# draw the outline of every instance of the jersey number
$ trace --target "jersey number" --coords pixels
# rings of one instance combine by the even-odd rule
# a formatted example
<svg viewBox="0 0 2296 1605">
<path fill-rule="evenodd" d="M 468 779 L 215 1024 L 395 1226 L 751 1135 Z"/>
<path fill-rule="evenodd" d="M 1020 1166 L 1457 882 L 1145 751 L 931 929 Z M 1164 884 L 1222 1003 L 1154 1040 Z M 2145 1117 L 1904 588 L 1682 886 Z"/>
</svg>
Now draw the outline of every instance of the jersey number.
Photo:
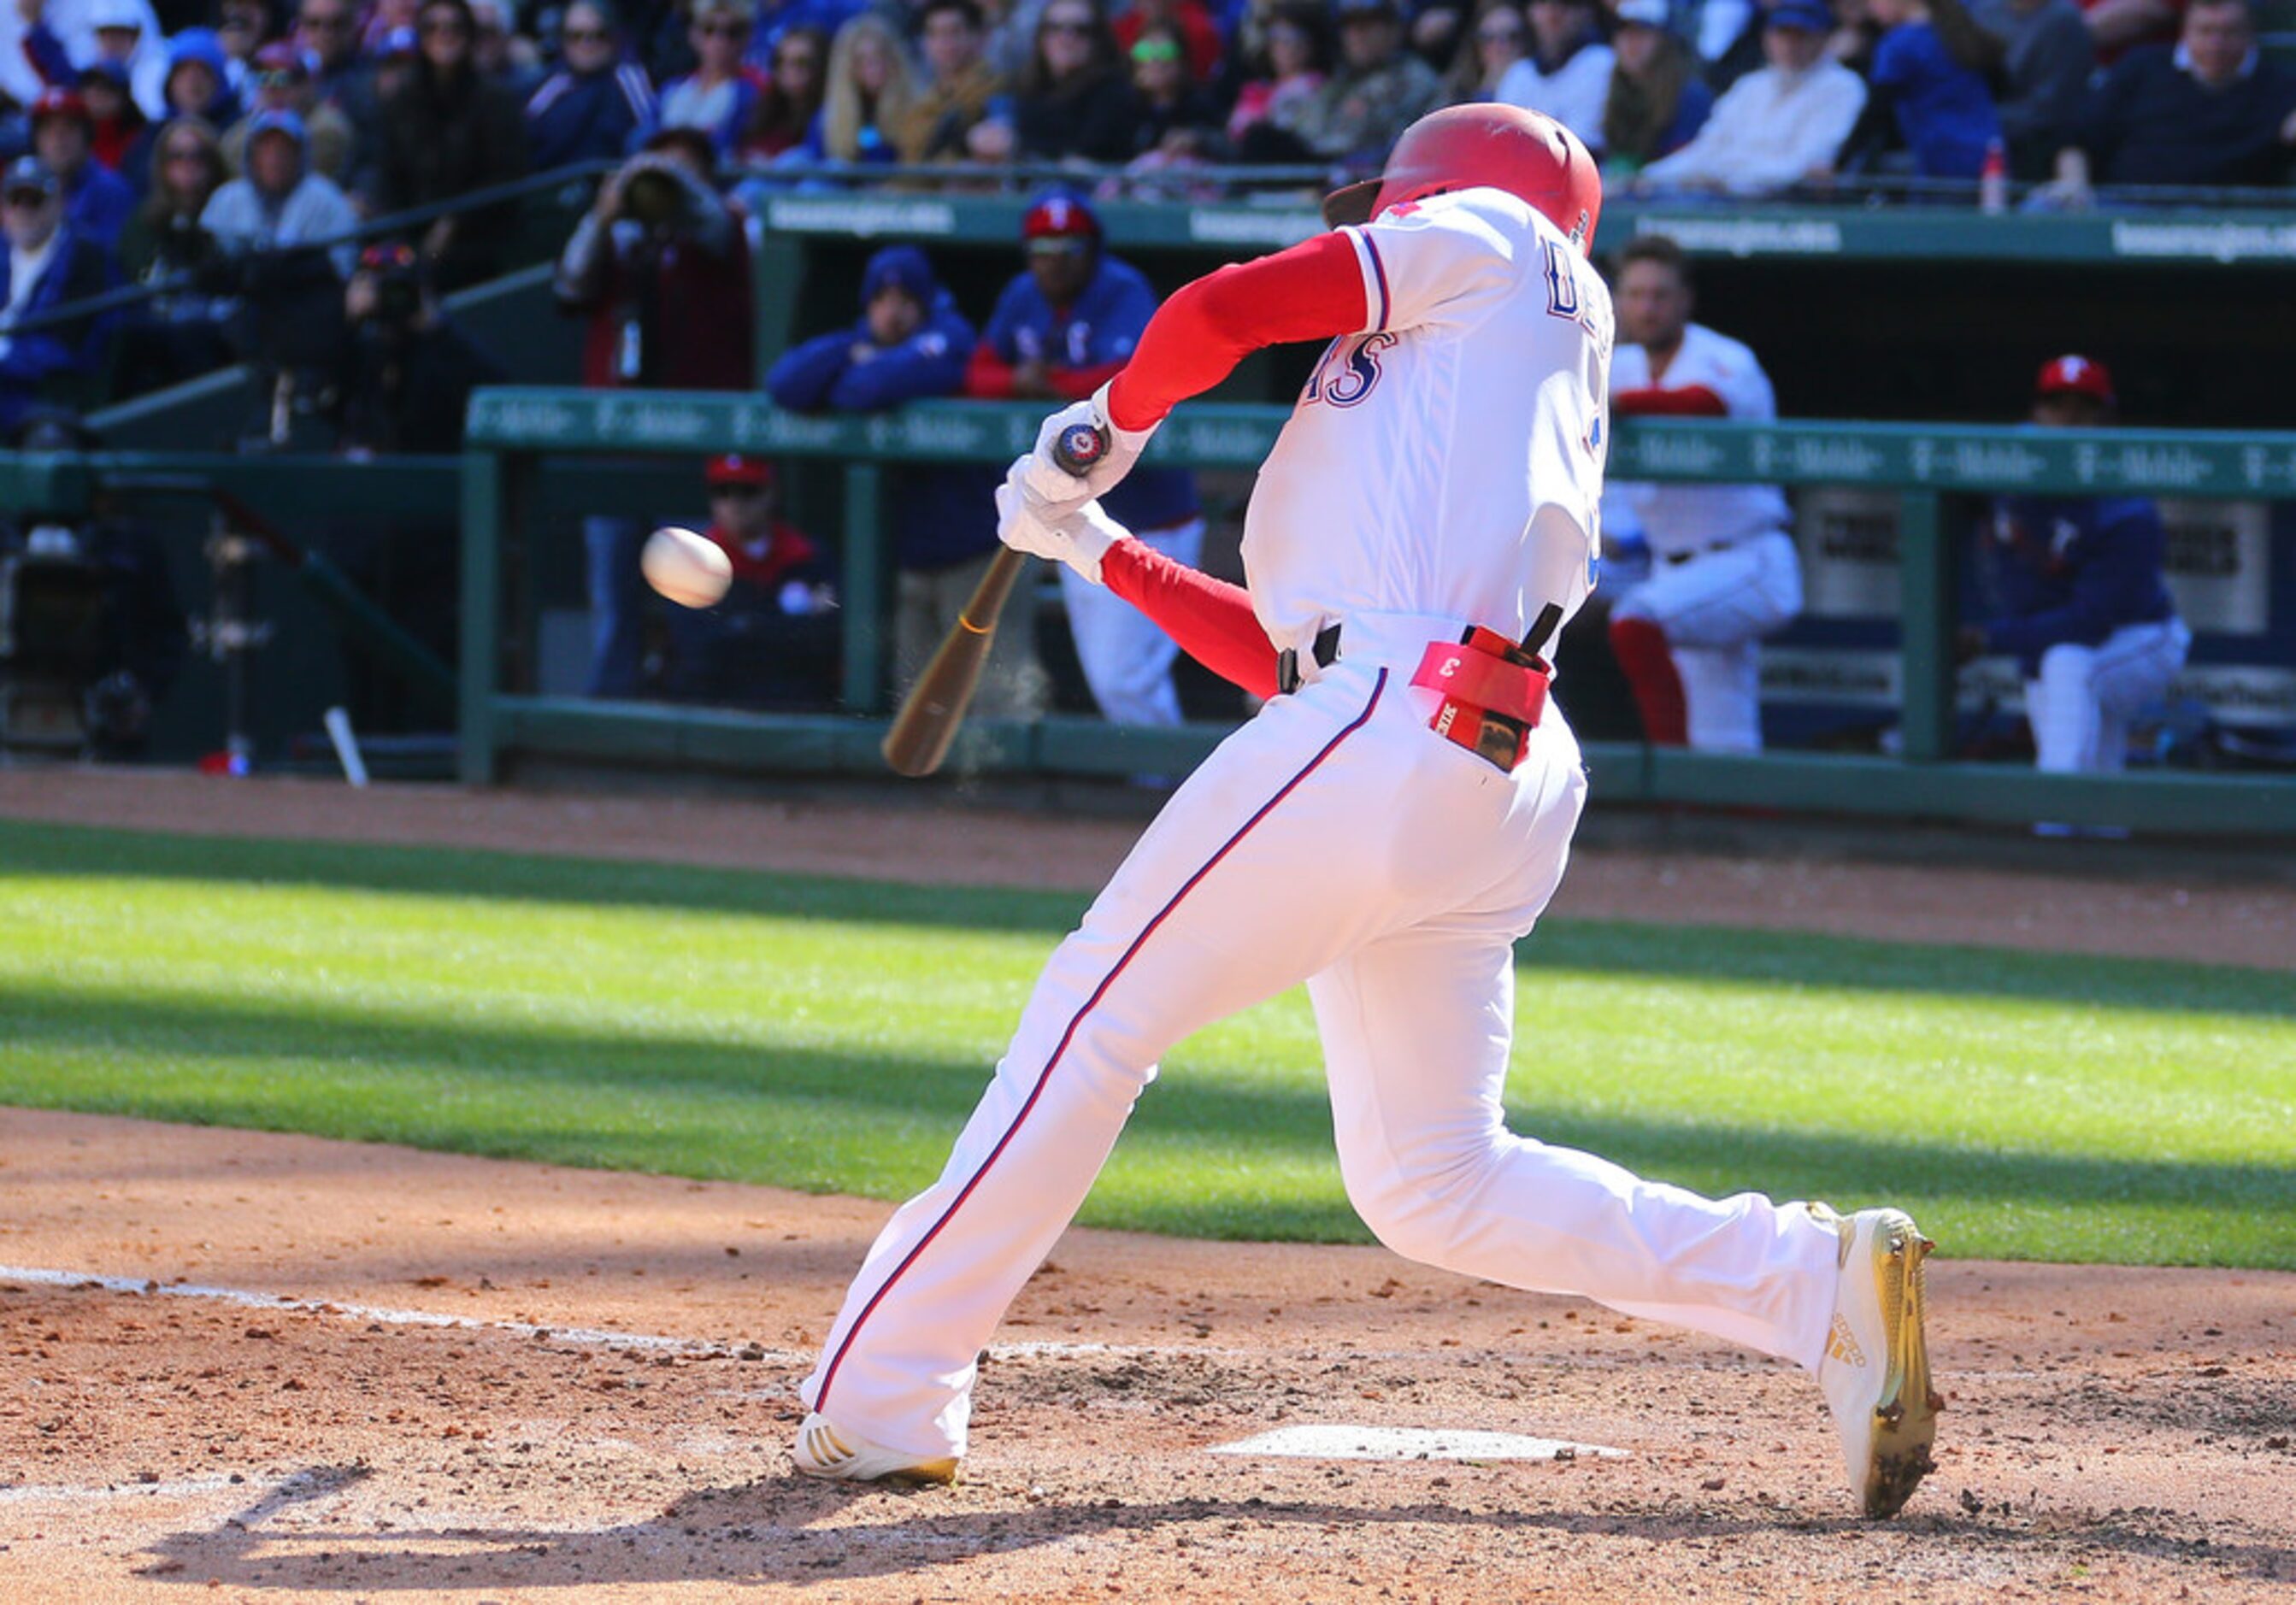
<svg viewBox="0 0 2296 1605">
<path fill-rule="evenodd" d="M 1335 340 L 1327 349 L 1310 379 L 1301 398 L 1302 406 L 1321 401 L 1340 408 L 1353 407 L 1365 400 L 1382 377 L 1379 356 L 1397 343 L 1397 335 L 1383 331 L 1349 340 Z"/>
</svg>

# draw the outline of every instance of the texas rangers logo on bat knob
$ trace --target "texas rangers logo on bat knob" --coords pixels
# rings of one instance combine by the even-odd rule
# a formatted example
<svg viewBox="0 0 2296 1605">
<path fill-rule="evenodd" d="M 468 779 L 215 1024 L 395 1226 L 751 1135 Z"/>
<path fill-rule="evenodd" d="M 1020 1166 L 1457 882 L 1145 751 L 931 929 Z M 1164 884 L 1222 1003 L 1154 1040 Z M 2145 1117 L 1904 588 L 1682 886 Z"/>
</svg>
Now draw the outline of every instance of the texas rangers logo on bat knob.
<svg viewBox="0 0 2296 1605">
<path fill-rule="evenodd" d="M 1079 422 L 1063 429 L 1055 438 L 1054 451 L 1054 459 L 1064 471 L 1080 477 L 1101 459 L 1108 448 L 1108 440 L 1104 432 L 1093 424 Z"/>
</svg>

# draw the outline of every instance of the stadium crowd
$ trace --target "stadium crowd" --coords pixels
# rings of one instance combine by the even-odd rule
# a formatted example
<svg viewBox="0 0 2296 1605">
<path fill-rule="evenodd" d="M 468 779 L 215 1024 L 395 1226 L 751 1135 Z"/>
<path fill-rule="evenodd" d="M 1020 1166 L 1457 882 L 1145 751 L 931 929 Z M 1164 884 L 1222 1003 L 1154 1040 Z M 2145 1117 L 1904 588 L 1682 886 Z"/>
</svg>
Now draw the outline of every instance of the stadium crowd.
<svg viewBox="0 0 2296 1605">
<path fill-rule="evenodd" d="M 0 327 L 12 328 L 108 286 L 138 281 L 154 292 L 125 313 L 37 325 L 0 356 L 0 425 L 41 398 L 83 405 L 258 354 L 286 370 L 339 371 L 359 321 L 340 303 L 362 222 L 444 204 L 535 172 L 645 153 L 684 168 L 737 212 L 761 190 L 825 183 L 824 165 L 949 169 L 949 181 L 977 183 L 1014 164 L 1099 163 L 1102 193 L 1195 195 L 1223 165 L 1374 168 L 1399 129 L 1438 103 L 1488 98 L 1549 111 L 1600 153 L 1613 186 L 1676 197 L 1752 195 L 1861 175 L 2028 180 L 2030 205 L 2084 205 L 2097 184 L 2251 185 L 2282 182 L 2296 137 L 2296 77 L 2260 53 L 2249 0 L 573 0 L 563 5 L 488 0 L 13 0 L 0 8 L 0 147 L 10 246 Z M 504 203 L 425 217 L 406 233 L 426 294 L 472 284 L 504 268 L 516 208 Z"/>
</svg>

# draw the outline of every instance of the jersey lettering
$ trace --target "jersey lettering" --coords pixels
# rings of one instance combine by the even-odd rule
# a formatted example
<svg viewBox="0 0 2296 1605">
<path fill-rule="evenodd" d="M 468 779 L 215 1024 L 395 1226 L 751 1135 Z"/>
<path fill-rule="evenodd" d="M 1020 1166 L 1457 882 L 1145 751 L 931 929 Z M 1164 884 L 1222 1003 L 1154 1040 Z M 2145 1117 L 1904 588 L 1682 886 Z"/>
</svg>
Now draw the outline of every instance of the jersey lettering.
<svg viewBox="0 0 2296 1605">
<path fill-rule="evenodd" d="M 1301 397 L 1301 406 L 1323 401 L 1340 408 L 1353 407 L 1364 401 L 1381 379 L 1380 355 L 1397 344 L 1398 335 L 1382 331 L 1348 340 L 1334 340 L 1319 362 Z"/>
</svg>

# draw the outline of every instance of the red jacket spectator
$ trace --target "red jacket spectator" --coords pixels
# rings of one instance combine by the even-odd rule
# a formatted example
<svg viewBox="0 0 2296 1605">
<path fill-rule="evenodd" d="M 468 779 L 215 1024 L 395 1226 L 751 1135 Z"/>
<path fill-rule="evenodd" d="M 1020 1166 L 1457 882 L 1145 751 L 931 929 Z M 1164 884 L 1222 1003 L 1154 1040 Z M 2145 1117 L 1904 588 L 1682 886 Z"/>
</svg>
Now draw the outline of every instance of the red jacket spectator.
<svg viewBox="0 0 2296 1605">
<path fill-rule="evenodd" d="M 596 204 L 578 227 L 561 257 L 554 289 L 562 307 L 588 315 L 583 357 L 583 383 L 594 388 L 747 389 L 754 383 L 754 324 L 749 253 L 742 217 L 694 171 L 700 151 L 660 147 L 634 159 L 603 184 Z M 664 130 L 656 145 L 683 147 L 692 130 Z"/>
</svg>

